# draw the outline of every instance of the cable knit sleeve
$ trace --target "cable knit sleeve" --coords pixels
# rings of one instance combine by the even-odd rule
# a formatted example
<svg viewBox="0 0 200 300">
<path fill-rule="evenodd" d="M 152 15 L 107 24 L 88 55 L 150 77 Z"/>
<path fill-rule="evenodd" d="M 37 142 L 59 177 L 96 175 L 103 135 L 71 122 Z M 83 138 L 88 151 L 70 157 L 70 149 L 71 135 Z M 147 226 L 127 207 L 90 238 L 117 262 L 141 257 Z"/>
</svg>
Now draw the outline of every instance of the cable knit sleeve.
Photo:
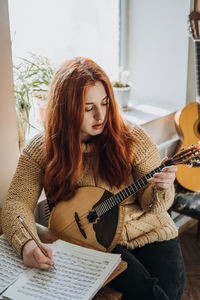
<svg viewBox="0 0 200 300">
<path fill-rule="evenodd" d="M 141 127 L 135 126 L 133 129 L 133 133 L 137 140 L 138 141 L 134 148 L 133 153 L 133 176 L 135 181 L 147 174 L 154 169 L 159 166 L 161 162 L 158 150 L 156 146 L 153 142 L 151 138 L 147 135 Z M 174 199 L 174 184 L 169 189 L 165 190 L 161 190 L 156 188 L 155 184 L 147 184 L 142 190 L 137 193 L 138 200 L 141 207 L 145 212 L 149 212 L 154 214 L 158 214 L 168 210 L 172 204 Z"/>
<path fill-rule="evenodd" d="M 33 232 L 37 238 L 37 234 L 34 217 L 34 210 L 43 187 L 44 163 L 44 145 L 43 141 L 44 139 L 42 135 L 37 135 L 23 151 L 21 155 L 14 175 L 12 180 L 5 200 L 3 205 L 2 212 L 2 226 L 4 234 L 8 241 L 20 256 L 23 245 L 32 238 L 24 229 L 20 223 L 16 218 L 20 215 L 29 227 L 32 232 Z"/>
</svg>

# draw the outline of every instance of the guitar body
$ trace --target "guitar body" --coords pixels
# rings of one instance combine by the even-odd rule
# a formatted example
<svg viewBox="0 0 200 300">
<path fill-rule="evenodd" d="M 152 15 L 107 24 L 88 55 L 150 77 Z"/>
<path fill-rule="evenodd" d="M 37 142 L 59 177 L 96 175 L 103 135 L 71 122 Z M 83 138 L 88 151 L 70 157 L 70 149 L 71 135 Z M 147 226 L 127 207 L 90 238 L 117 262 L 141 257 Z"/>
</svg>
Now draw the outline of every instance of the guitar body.
<svg viewBox="0 0 200 300">
<path fill-rule="evenodd" d="M 182 142 L 178 150 L 182 148 L 187 148 L 191 144 L 197 144 L 200 140 L 200 134 L 199 111 L 199 102 L 194 102 L 187 105 L 182 111 L 177 113 L 175 117 L 175 122 L 177 130 L 182 140 Z M 191 168 L 189 168 L 185 165 L 180 165 L 176 174 L 176 178 L 180 185 L 189 190 L 199 192 L 200 190 L 200 167 L 198 166 Z"/>
<path fill-rule="evenodd" d="M 123 207 L 119 205 L 114 207 L 109 211 L 100 217 L 94 222 L 89 222 L 87 218 L 89 212 L 98 204 L 104 201 L 112 195 L 114 195 L 108 191 L 98 187 L 81 187 L 76 190 L 74 197 L 66 201 L 63 201 L 57 204 L 53 209 L 50 216 L 48 227 L 54 231 L 59 233 L 63 236 L 76 239 L 86 245 L 102 251 L 111 251 L 115 246 L 121 234 L 124 220 Z M 81 233 L 78 223 L 84 232 L 85 236 Z M 79 217 L 79 221 L 76 220 L 75 214 Z"/>
</svg>

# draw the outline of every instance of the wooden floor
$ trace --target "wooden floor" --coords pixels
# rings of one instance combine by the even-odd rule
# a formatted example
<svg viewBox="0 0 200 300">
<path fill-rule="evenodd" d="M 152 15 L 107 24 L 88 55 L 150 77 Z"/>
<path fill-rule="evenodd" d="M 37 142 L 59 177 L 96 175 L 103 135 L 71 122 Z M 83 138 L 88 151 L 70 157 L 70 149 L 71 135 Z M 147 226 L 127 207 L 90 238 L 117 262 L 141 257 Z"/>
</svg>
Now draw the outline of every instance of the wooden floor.
<svg viewBox="0 0 200 300">
<path fill-rule="evenodd" d="M 200 298 L 200 239 L 196 239 L 196 234 L 197 224 L 196 224 L 191 227 L 187 229 L 180 233 L 179 238 L 183 254 L 185 264 L 186 274 L 186 284 L 182 300 L 199 300 Z"/>
</svg>

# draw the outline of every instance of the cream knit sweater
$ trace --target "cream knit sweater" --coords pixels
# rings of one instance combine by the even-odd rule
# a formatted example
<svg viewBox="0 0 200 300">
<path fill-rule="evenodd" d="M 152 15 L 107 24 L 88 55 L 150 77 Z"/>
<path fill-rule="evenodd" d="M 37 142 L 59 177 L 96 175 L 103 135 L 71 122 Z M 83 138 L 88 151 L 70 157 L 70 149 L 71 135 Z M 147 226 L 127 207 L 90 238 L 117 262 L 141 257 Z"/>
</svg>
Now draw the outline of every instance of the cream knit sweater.
<svg viewBox="0 0 200 300">
<path fill-rule="evenodd" d="M 19 160 L 18 165 L 10 186 L 2 211 L 2 225 L 3 231 L 7 239 L 20 256 L 23 245 L 32 238 L 22 227 L 18 221 L 17 216 L 21 216 L 37 237 L 37 234 L 34 217 L 34 210 L 43 187 L 43 178 L 46 164 L 45 159 L 44 137 L 43 133 L 35 136 L 28 146 L 24 150 Z M 140 247 L 148 243 L 172 239 L 178 235 L 177 228 L 167 212 L 173 202 L 174 196 L 174 189 L 173 185 L 169 190 L 158 190 L 153 184 L 148 184 L 135 196 L 129 197 L 123 204 L 125 207 L 125 220 L 121 237 L 117 242 L 130 248 Z M 160 158 L 156 147 L 146 133 L 139 127 L 139 126 L 134 125 L 132 130 L 134 136 L 140 141 L 134 146 L 133 153 L 133 168 L 130 172 L 130 175 L 125 184 L 121 185 L 120 189 L 112 188 L 99 178 L 94 178 L 91 166 L 94 159 L 91 144 L 83 144 L 83 151 L 84 167 L 81 175 L 77 183 L 79 187 L 88 185 L 101 187 L 115 193 L 127 186 L 148 173 L 160 165 Z"/>
</svg>

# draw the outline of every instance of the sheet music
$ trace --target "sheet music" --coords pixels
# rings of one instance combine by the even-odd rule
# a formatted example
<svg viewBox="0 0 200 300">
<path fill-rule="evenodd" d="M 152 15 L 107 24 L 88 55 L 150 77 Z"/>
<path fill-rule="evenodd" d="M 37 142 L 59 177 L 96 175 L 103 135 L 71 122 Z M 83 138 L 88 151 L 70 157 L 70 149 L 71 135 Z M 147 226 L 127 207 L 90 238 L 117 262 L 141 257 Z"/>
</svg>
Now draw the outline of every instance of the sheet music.
<svg viewBox="0 0 200 300">
<path fill-rule="evenodd" d="M 25 272 L 19 278 L 3 295 L 4 296 L 10 299 L 17 300 L 33 300 L 37 299 L 46 300 L 88 300 L 93 298 L 93 297 L 116 267 L 120 262 L 121 258 L 120 254 L 110 254 L 81 247 L 59 240 L 50 246 L 54 250 L 53 255 L 53 259 L 56 267 L 56 271 L 52 268 L 47 271 L 34 269 L 30 269 Z"/>
<path fill-rule="evenodd" d="M 18 278 L 19 274 L 24 273 L 22 272 L 28 268 L 24 266 L 22 259 L 16 254 L 16 253 L 9 244 L 5 238 L 3 234 L 0 237 L 0 294 L 14 281 Z M 1 300 L 1 295 L 0 298 Z"/>
</svg>

